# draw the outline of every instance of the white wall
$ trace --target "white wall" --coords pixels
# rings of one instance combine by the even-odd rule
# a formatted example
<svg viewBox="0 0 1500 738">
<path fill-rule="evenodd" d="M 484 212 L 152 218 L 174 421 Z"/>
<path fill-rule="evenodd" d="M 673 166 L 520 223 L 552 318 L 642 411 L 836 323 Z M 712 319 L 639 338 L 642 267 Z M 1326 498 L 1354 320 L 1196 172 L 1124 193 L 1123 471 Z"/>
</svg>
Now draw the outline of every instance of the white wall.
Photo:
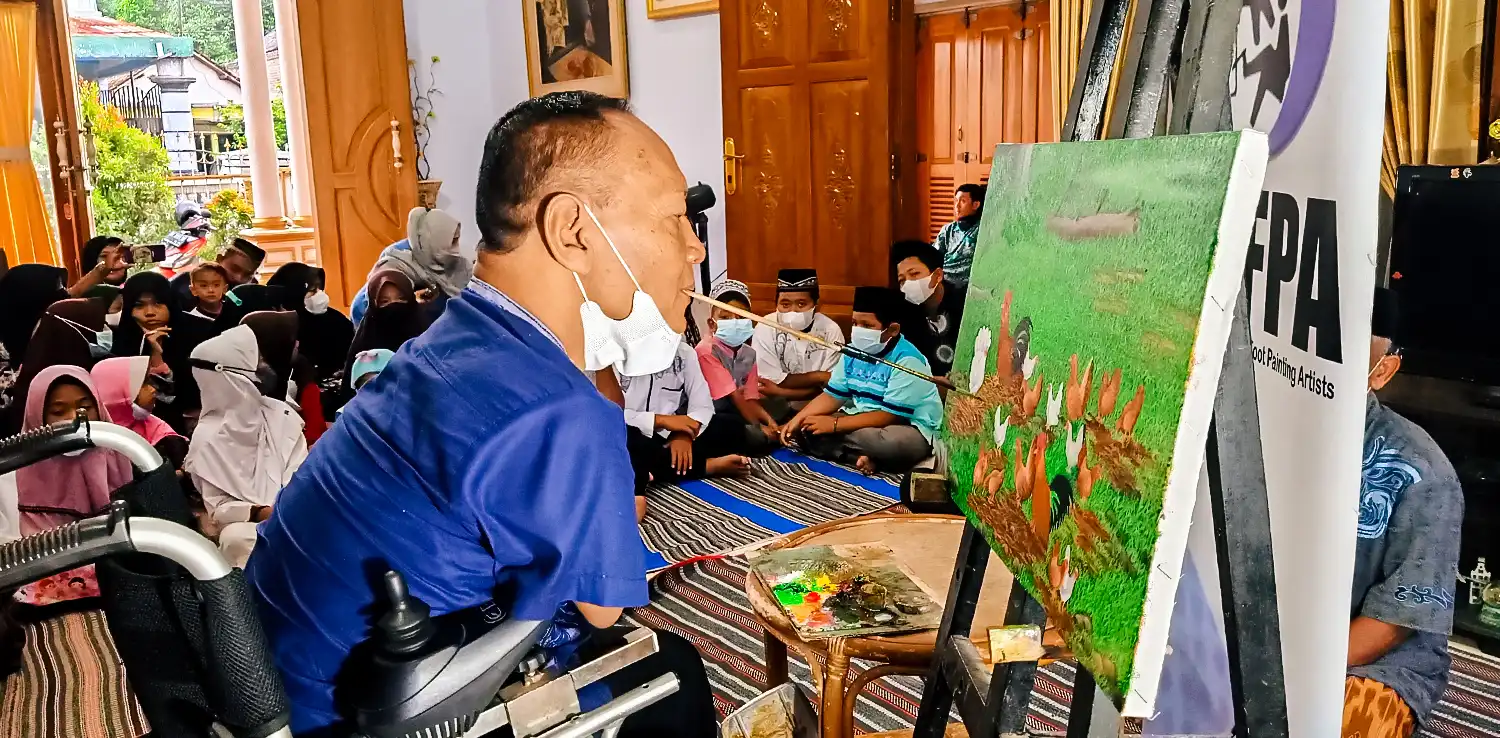
<svg viewBox="0 0 1500 738">
<path fill-rule="evenodd" d="M 409 55 L 424 69 L 432 55 L 441 56 L 437 81 L 444 94 L 437 100 L 437 115 L 428 155 L 433 177 L 444 181 L 439 205 L 464 222 L 464 242 L 472 248 L 478 237 L 474 221 L 474 193 L 485 134 L 504 112 L 529 96 L 521 4 L 480 0 L 404 0 Z M 702 181 L 713 187 L 722 204 L 723 184 L 718 15 L 714 14 L 659 21 L 646 19 L 645 0 L 626 0 L 626 29 L 632 106 L 643 120 L 654 128 L 673 150 L 690 184 Z M 710 210 L 710 260 L 716 276 L 725 269 L 723 205 Z"/>
</svg>

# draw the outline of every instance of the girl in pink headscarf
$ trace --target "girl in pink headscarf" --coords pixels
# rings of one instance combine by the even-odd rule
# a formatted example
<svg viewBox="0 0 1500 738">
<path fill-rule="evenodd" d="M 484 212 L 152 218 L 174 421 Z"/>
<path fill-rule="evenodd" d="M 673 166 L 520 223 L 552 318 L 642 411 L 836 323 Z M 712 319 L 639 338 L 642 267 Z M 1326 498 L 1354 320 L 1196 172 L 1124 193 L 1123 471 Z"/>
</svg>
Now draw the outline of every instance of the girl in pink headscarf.
<svg viewBox="0 0 1500 738">
<path fill-rule="evenodd" d="M 31 535 L 92 516 L 109 504 L 111 492 L 134 479 L 130 461 L 111 450 L 92 449 L 41 461 L 0 477 L 0 520 L 0 539 Z M 78 366 L 60 365 L 44 369 L 29 383 L 23 424 L 26 431 L 51 423 L 71 420 L 80 411 L 91 421 L 111 421 L 109 411 L 100 405 L 96 388 L 88 372 Z M 98 596 L 97 584 L 91 564 L 24 588 L 17 599 L 37 605 Z"/>
<path fill-rule="evenodd" d="M 98 393 L 97 398 L 114 423 L 122 426 L 141 436 L 180 470 L 188 448 L 188 439 L 175 432 L 165 421 L 151 414 L 156 402 L 157 386 L 149 377 L 150 357 L 144 356 L 107 358 L 95 365 L 91 372 Z"/>
</svg>

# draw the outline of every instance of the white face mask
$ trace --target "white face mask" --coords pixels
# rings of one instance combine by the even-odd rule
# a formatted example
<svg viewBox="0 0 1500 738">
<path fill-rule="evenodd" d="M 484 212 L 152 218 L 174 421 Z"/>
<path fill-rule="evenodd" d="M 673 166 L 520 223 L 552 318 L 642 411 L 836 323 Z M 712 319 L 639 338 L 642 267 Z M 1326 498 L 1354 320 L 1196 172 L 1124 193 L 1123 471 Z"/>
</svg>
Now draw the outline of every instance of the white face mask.
<svg viewBox="0 0 1500 738">
<path fill-rule="evenodd" d="M 138 421 L 143 421 L 150 417 L 151 411 L 137 404 L 132 403 L 132 416 Z"/>
<path fill-rule="evenodd" d="M 869 353 L 878 353 L 886 346 L 885 342 L 882 338 L 882 331 L 855 325 L 851 330 L 849 345 L 854 348 Z"/>
<path fill-rule="evenodd" d="M 121 320 L 122 312 L 106 313 L 105 320 L 106 324 L 111 327 L 119 327 Z"/>
<path fill-rule="evenodd" d="M 318 315 L 325 313 L 328 309 L 330 304 L 330 298 L 324 290 L 320 290 L 315 293 L 304 298 L 304 306 L 308 313 Z"/>
<path fill-rule="evenodd" d="M 816 311 L 810 310 L 803 312 L 778 312 L 778 320 L 782 325 L 796 330 L 803 331 L 807 330 L 813 323 Z"/>
<path fill-rule="evenodd" d="M 925 303 L 936 291 L 936 285 L 932 284 L 930 275 L 927 279 L 907 280 L 900 285 L 901 291 L 908 302 L 917 305 Z"/>
<path fill-rule="evenodd" d="M 653 299 L 642 290 L 632 271 L 592 210 L 585 205 L 585 211 L 598 228 L 635 286 L 630 315 L 621 320 L 614 320 L 605 315 L 599 305 L 589 298 L 580 277 L 574 272 L 575 281 L 585 299 L 580 309 L 584 332 L 584 358 L 586 371 L 597 371 L 611 365 L 621 376 L 647 376 L 669 368 L 676 356 L 683 336 L 667 323 Z"/>
</svg>

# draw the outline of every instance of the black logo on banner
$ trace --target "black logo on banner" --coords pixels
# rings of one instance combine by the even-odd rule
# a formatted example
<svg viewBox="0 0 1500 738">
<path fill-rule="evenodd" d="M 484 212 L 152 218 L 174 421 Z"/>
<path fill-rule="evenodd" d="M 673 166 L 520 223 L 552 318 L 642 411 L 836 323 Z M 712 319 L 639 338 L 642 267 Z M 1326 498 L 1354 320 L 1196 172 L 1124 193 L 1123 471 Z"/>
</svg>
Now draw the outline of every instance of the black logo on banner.
<svg viewBox="0 0 1500 738">
<path fill-rule="evenodd" d="M 1342 363 L 1337 230 L 1337 202 L 1310 197 L 1301 205 L 1296 197 L 1286 193 L 1263 191 L 1257 211 L 1257 233 L 1260 221 L 1268 221 L 1269 242 L 1261 244 L 1252 234 L 1247 269 L 1264 271 L 1262 330 L 1274 336 L 1280 336 L 1290 328 L 1290 342 L 1295 347 L 1336 363 Z M 1282 289 L 1295 289 L 1295 298 L 1289 315 L 1282 311 Z"/>
</svg>

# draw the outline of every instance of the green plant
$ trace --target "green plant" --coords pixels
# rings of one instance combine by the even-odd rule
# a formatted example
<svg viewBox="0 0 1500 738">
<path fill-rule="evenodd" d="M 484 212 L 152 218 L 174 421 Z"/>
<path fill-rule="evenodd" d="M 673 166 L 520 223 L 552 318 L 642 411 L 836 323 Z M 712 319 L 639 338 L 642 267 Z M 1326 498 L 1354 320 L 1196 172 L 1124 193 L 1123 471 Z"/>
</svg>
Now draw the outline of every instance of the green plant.
<svg viewBox="0 0 1500 738">
<path fill-rule="evenodd" d="M 203 205 L 214 228 L 208 237 L 208 242 L 200 252 L 200 256 L 206 261 L 214 260 L 240 232 L 253 226 L 254 211 L 250 203 L 237 190 L 225 189 L 217 193 Z"/>
<path fill-rule="evenodd" d="M 421 82 L 419 69 L 415 60 L 408 60 L 408 65 L 411 87 L 413 118 L 413 132 L 416 149 L 416 163 L 417 173 L 420 180 L 430 179 L 430 165 L 426 155 L 432 132 L 431 126 L 435 123 L 437 117 L 435 111 L 435 97 L 443 93 L 436 87 L 436 67 L 441 58 L 435 55 L 430 58 L 425 87 Z"/>
<path fill-rule="evenodd" d="M 229 145 L 233 149 L 242 150 L 248 148 L 243 105 L 232 103 L 215 107 L 221 128 L 232 135 Z M 285 150 L 288 145 L 288 137 L 285 107 L 283 98 L 275 97 L 272 101 L 272 118 L 277 150 Z"/>
<path fill-rule="evenodd" d="M 116 235 L 131 243 L 158 241 L 173 229 L 174 194 L 166 182 L 170 169 L 167 151 L 157 138 L 128 126 L 118 112 L 100 103 L 97 84 L 82 81 L 79 92 L 84 123 L 93 133 L 97 172 L 92 178 L 91 204 L 96 232 Z"/>
</svg>

